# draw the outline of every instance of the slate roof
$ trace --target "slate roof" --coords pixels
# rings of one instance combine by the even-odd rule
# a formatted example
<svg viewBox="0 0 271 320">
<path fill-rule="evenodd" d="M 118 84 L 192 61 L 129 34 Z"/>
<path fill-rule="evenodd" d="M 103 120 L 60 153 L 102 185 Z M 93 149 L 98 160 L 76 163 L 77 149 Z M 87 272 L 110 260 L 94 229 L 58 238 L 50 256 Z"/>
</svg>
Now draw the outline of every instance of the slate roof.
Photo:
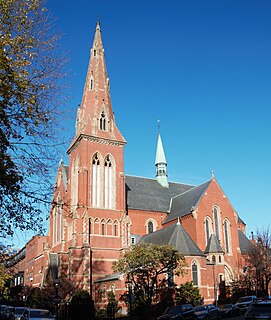
<svg viewBox="0 0 271 320">
<path fill-rule="evenodd" d="M 205 250 L 204 253 L 224 253 L 223 249 L 222 249 L 221 245 L 220 245 L 216 235 L 212 233 L 209 239 Z"/>
<path fill-rule="evenodd" d="M 239 244 L 239 248 L 240 246 L 241 253 L 248 253 L 251 245 L 251 242 L 250 241 L 246 236 L 241 230 L 238 230 Z"/>
<path fill-rule="evenodd" d="M 120 280 L 122 278 L 123 274 L 119 272 L 118 273 L 114 273 L 109 275 L 102 278 L 100 278 L 95 280 L 94 283 L 99 283 L 109 281 Z"/>
<path fill-rule="evenodd" d="M 204 254 L 197 245 L 191 238 L 185 230 L 180 223 L 176 223 L 152 233 L 146 235 L 141 238 L 140 242 L 152 243 L 161 245 L 164 244 L 170 244 L 174 246 L 177 250 L 185 256 L 205 256 Z"/>
<path fill-rule="evenodd" d="M 185 192 L 179 195 L 174 197 L 171 202 L 170 211 L 164 222 L 168 222 L 185 215 L 189 213 L 195 208 L 196 208 L 198 204 L 205 192 L 209 185 L 211 181 L 211 180 L 204 183 L 199 186 L 191 188 Z"/>
<path fill-rule="evenodd" d="M 194 187 L 194 186 L 184 184 L 169 182 L 169 188 L 164 188 L 154 179 L 131 176 L 126 175 L 126 186 L 127 204 L 127 208 L 148 211 L 168 212 L 170 205 L 170 199 Z"/>
</svg>

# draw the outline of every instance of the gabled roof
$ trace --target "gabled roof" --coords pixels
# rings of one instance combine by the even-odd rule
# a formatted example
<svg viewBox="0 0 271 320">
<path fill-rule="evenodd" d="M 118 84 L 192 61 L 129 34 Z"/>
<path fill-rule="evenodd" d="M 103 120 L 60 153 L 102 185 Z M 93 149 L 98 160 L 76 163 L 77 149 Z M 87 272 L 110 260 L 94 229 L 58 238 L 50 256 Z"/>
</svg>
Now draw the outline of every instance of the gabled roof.
<svg viewBox="0 0 271 320">
<path fill-rule="evenodd" d="M 251 242 L 241 230 L 238 230 L 239 244 L 239 248 L 240 246 L 241 253 L 245 254 L 248 253 L 250 248 L 252 244 Z"/>
<path fill-rule="evenodd" d="M 208 241 L 206 248 L 204 252 L 205 254 L 210 253 L 224 253 L 223 249 L 222 249 L 221 245 L 220 245 L 216 235 L 212 233 Z"/>
<path fill-rule="evenodd" d="M 192 188 L 183 193 L 178 195 L 173 198 L 171 204 L 170 211 L 164 222 L 168 222 L 185 215 L 191 213 L 198 205 L 198 204 L 205 192 L 211 182 L 211 180 L 204 183 L 199 186 Z"/>
<path fill-rule="evenodd" d="M 168 212 L 170 204 L 170 199 L 175 196 L 184 192 L 194 187 L 194 186 L 184 184 L 169 182 L 169 188 L 164 188 L 154 179 L 131 176 L 126 175 L 126 185 L 127 207 L 129 209 L 136 209 L 140 210 L 149 211 Z"/>
<path fill-rule="evenodd" d="M 152 243 L 157 244 L 170 244 L 174 246 L 179 252 L 185 256 L 205 256 L 204 254 L 197 245 L 191 238 L 182 226 L 178 223 L 177 223 L 161 229 L 155 232 L 146 235 L 141 238 L 140 242 Z"/>
</svg>

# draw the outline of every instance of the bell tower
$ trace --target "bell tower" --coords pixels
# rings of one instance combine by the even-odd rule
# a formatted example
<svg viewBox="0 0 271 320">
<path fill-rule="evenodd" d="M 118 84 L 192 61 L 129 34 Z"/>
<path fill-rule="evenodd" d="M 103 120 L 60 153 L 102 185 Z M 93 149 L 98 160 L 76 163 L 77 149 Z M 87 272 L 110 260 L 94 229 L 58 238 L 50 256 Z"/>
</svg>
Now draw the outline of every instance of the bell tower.
<svg viewBox="0 0 271 320">
<path fill-rule="evenodd" d="M 75 136 L 68 150 L 69 160 L 69 178 L 68 197 L 70 201 L 70 224 L 69 263 L 71 277 L 76 278 L 78 282 L 80 277 L 83 289 L 88 289 L 94 280 L 111 273 L 112 261 L 118 259 L 121 250 L 126 248 L 129 244 L 126 219 L 124 164 L 124 147 L 126 142 L 117 127 L 112 109 L 110 94 L 110 83 L 106 68 L 104 49 L 102 41 L 100 22 L 96 26 L 84 88 L 81 104 L 77 112 Z M 78 262 L 79 257 L 83 263 L 79 266 Z M 78 265 L 78 270 L 73 266 Z"/>
</svg>

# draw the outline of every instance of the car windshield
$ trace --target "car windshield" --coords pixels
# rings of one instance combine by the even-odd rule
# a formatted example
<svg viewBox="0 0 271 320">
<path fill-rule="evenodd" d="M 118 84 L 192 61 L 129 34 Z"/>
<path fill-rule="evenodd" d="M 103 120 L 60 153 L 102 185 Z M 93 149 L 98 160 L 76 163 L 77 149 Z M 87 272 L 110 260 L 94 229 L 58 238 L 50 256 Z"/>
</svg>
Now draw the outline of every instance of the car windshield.
<svg viewBox="0 0 271 320">
<path fill-rule="evenodd" d="M 194 311 L 203 311 L 207 309 L 207 307 L 205 306 L 198 306 L 194 308 Z"/>
<path fill-rule="evenodd" d="M 232 305 L 230 304 L 226 304 L 228 305 L 222 305 L 222 307 L 220 308 L 225 309 L 231 309 L 232 307 Z"/>
<path fill-rule="evenodd" d="M 52 318 L 52 314 L 49 311 L 45 310 L 31 310 L 30 313 L 30 318 Z"/>
<path fill-rule="evenodd" d="M 250 297 L 241 297 L 243 298 L 239 298 L 238 302 L 248 302 L 252 301 L 252 298 Z"/>
<path fill-rule="evenodd" d="M 181 307 L 177 306 L 176 307 L 172 307 L 167 309 L 166 312 L 168 314 L 175 315 L 181 312 L 182 308 L 181 310 Z"/>
</svg>

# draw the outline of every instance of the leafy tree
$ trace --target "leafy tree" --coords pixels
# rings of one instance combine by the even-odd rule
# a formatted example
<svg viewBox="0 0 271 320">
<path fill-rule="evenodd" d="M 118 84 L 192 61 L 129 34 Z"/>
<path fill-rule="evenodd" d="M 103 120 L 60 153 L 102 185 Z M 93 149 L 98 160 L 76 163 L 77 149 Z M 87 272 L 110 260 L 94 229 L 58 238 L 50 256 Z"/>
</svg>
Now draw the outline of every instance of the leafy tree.
<svg viewBox="0 0 271 320">
<path fill-rule="evenodd" d="M 11 276 L 9 271 L 5 266 L 1 258 L 0 260 L 0 296 L 2 299 L 6 299 L 7 297 L 8 292 L 7 291 L 8 284 L 10 280 Z"/>
<path fill-rule="evenodd" d="M 124 273 L 127 275 L 127 279 L 133 289 L 135 297 L 135 304 L 139 304 L 142 311 L 144 304 L 146 307 L 146 312 L 148 313 L 155 294 L 155 290 L 159 287 L 159 283 L 164 280 L 164 274 L 168 274 L 170 275 L 173 273 L 178 276 L 184 273 L 185 259 L 179 252 L 170 245 L 160 245 L 142 242 L 140 244 L 133 246 L 130 252 L 126 252 L 122 258 L 114 262 L 113 267 L 114 271 Z"/>
<path fill-rule="evenodd" d="M 0 236 L 4 237 L 13 234 L 14 228 L 27 229 L 42 229 L 41 211 L 40 202 L 50 202 L 51 190 L 51 180 L 48 176 L 50 169 L 54 164 L 56 146 L 60 144 L 59 139 L 60 135 L 56 131 L 59 127 L 60 80 L 63 59 L 58 58 L 57 44 L 59 37 L 52 32 L 51 25 L 51 20 L 42 0 L 0 0 L 0 151 Z"/>
<path fill-rule="evenodd" d="M 80 315 L 80 319 L 84 320 L 85 319 L 93 319 L 95 315 L 95 308 L 93 300 L 92 300 L 90 295 L 87 291 L 83 290 L 80 290 L 76 292 L 72 298 L 70 306 L 71 310 L 71 319 L 78 319 L 79 313 Z"/>
<path fill-rule="evenodd" d="M 198 305 L 201 303 L 202 299 L 198 287 L 193 286 L 193 283 L 191 282 L 187 282 L 183 284 L 182 284 L 176 288 L 176 302 L 179 304 L 188 303 L 193 305 L 194 306 Z"/>
<path fill-rule="evenodd" d="M 250 288 L 253 288 L 256 294 L 263 296 L 268 295 L 268 291 L 269 285 L 271 281 L 271 235 L 270 228 L 268 227 L 257 231 L 254 241 L 250 247 L 247 254 L 247 267 L 245 271 L 245 277 L 246 281 L 250 283 Z"/>
<path fill-rule="evenodd" d="M 53 299 L 56 294 L 56 290 L 53 281 L 50 281 L 40 288 L 38 287 L 24 287 L 23 295 L 27 296 L 27 306 L 32 307 L 48 309 L 54 312 L 54 306 Z M 58 294 L 63 302 L 69 300 L 74 293 L 75 289 L 74 283 L 70 279 L 65 276 L 61 276 L 59 279 L 59 285 Z"/>
<path fill-rule="evenodd" d="M 107 317 L 110 318 L 115 318 L 115 313 L 117 312 L 118 308 L 118 300 L 117 302 L 116 297 L 113 291 L 109 291 L 108 293 L 108 297 L 107 312 Z"/>
</svg>

